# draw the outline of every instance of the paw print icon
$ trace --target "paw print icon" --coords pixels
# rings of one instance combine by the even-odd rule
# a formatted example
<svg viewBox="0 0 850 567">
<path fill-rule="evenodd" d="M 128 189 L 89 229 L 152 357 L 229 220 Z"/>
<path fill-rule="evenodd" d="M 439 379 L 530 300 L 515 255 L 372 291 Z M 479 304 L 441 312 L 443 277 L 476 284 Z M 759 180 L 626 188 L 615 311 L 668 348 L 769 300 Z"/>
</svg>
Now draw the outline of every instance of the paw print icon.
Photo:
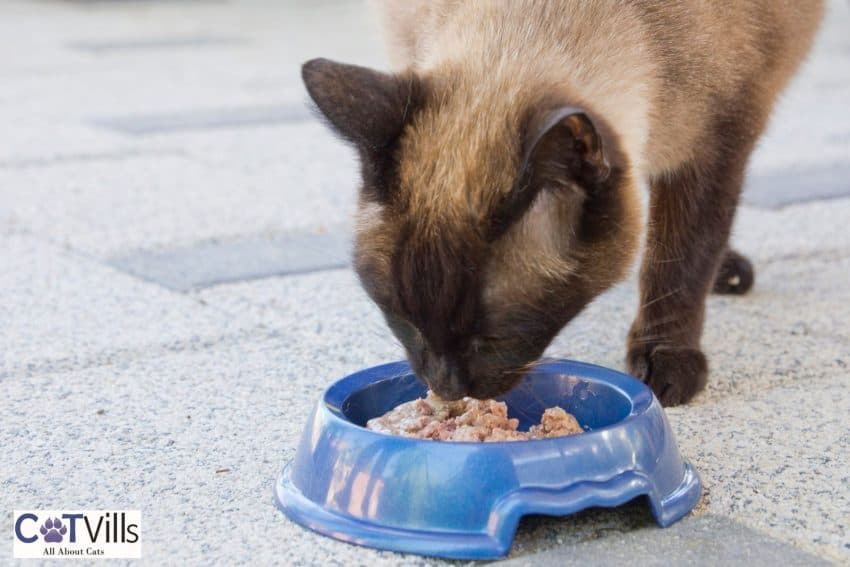
<svg viewBox="0 0 850 567">
<path fill-rule="evenodd" d="M 67 533 L 67 528 L 58 517 L 53 519 L 48 518 L 40 528 L 40 532 L 42 535 L 45 542 L 56 543 L 60 543 L 63 539 L 63 535 Z"/>
</svg>

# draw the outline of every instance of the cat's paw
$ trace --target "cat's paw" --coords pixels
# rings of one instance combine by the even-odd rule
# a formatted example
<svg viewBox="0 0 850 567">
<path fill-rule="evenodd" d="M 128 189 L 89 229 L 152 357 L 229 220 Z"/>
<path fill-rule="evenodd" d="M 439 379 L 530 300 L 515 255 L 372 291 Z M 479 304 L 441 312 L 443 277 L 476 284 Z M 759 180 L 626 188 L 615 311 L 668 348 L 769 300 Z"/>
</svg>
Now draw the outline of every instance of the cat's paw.
<svg viewBox="0 0 850 567">
<path fill-rule="evenodd" d="M 706 357 L 699 349 L 664 345 L 640 345 L 630 347 L 627 356 L 627 368 L 629 373 L 647 384 L 653 391 L 663 406 L 673 406 L 686 403 L 704 388 L 707 380 L 708 368 Z"/>
<path fill-rule="evenodd" d="M 742 295 L 748 292 L 751 288 L 754 282 L 754 269 L 751 262 L 745 257 L 739 253 L 733 250 L 729 250 L 724 257 L 714 282 L 713 292 L 719 294 L 727 294 Z"/>
</svg>

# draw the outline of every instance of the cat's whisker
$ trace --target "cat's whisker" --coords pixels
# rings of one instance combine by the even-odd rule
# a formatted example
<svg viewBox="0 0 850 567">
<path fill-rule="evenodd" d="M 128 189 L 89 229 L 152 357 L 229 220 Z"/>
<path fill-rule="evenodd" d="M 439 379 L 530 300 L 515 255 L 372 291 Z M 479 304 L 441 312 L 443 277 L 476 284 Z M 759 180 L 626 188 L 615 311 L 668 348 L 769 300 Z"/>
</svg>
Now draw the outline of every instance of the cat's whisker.
<svg viewBox="0 0 850 567">
<path fill-rule="evenodd" d="M 641 309 L 644 309 L 653 304 L 670 297 L 679 293 L 684 289 L 682 287 L 678 287 L 664 294 L 654 298 L 641 305 Z"/>
</svg>

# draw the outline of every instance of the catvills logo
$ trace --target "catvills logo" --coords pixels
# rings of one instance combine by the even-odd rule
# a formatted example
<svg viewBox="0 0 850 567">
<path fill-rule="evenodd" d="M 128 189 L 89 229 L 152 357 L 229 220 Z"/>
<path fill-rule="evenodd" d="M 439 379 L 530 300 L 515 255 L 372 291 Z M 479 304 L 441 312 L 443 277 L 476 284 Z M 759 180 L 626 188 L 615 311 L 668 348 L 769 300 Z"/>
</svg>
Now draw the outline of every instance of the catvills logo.
<svg viewBox="0 0 850 567">
<path fill-rule="evenodd" d="M 141 558 L 141 514 L 139 510 L 111 511 L 92 510 L 74 511 L 33 510 L 29 511 L 14 511 L 13 516 L 13 555 L 17 558 Z"/>
</svg>

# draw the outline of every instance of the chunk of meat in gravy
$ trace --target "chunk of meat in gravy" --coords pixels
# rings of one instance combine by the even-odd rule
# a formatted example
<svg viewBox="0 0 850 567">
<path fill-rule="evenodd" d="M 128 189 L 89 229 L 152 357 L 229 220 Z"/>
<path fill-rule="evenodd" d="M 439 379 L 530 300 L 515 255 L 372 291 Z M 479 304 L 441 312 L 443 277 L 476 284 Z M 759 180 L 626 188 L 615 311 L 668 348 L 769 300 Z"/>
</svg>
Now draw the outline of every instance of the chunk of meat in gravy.
<svg viewBox="0 0 850 567">
<path fill-rule="evenodd" d="M 448 402 L 440 399 L 429 390 L 427 397 L 401 404 L 381 417 L 367 421 L 367 428 L 386 433 L 414 438 L 447 441 L 487 442 L 538 439 L 578 434 L 584 432 L 574 417 L 559 407 L 546 409 L 539 425 L 532 426 L 528 432 L 518 431 L 519 420 L 507 416 L 506 403 L 493 400 L 479 400 L 467 397 L 460 400 Z"/>
</svg>

